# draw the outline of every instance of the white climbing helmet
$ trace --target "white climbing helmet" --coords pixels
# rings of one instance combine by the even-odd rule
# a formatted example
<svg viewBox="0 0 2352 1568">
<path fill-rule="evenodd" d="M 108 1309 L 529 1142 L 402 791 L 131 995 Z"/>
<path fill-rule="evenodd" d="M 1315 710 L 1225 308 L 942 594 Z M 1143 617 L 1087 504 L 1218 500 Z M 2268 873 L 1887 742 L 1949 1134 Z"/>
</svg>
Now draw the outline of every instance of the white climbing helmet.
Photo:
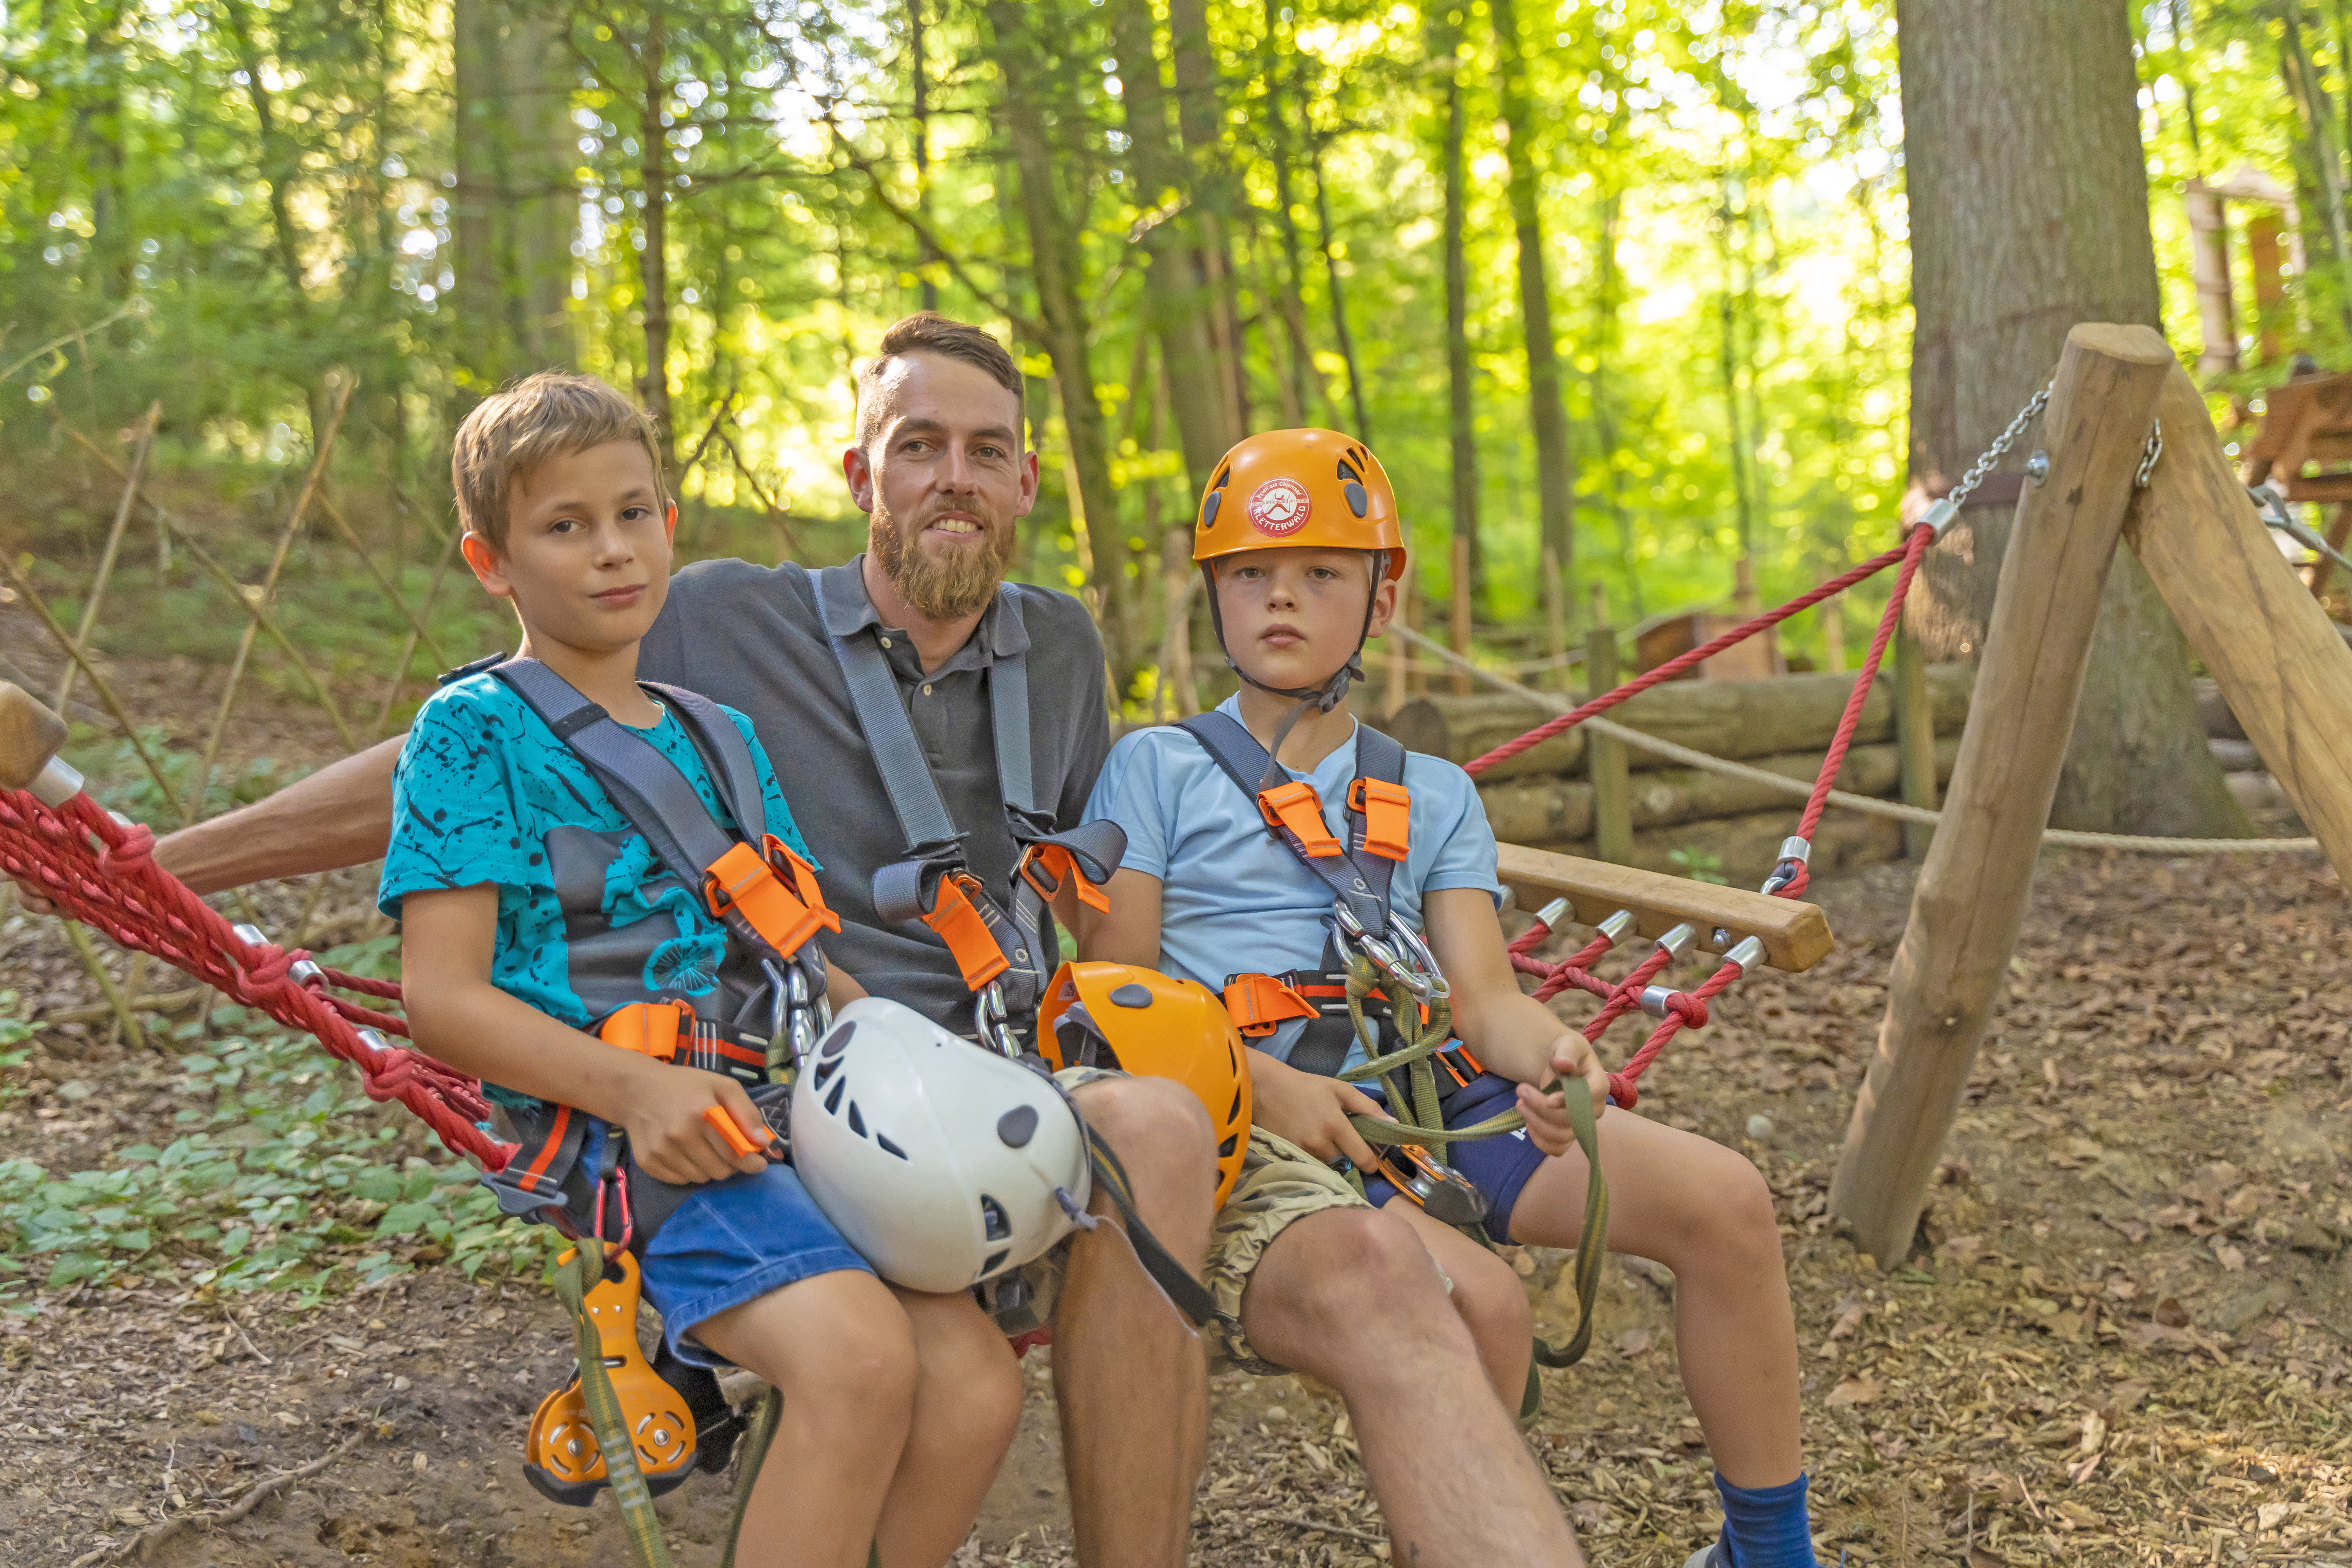
<svg viewBox="0 0 2352 1568">
<path fill-rule="evenodd" d="M 1090 1196 L 1090 1163 L 1076 1115 L 1045 1076 L 949 1032 L 898 1003 L 866 996 L 843 1007 L 821 1042 L 801 1063 L 790 1114 L 793 1164 L 818 1208 L 883 1278 L 909 1289 L 939 1294 L 965 1289 L 1041 1256 L 1067 1234 Z"/>
</svg>

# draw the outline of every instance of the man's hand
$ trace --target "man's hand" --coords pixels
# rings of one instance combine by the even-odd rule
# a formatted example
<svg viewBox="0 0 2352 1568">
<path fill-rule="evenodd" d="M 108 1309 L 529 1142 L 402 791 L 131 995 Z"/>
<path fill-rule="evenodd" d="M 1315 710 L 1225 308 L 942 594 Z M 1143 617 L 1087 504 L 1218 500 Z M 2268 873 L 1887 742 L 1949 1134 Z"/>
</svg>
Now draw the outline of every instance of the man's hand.
<svg viewBox="0 0 2352 1568">
<path fill-rule="evenodd" d="M 1528 1137 L 1547 1156 L 1561 1156 L 1576 1148 L 1575 1133 L 1566 1110 L 1564 1091 L 1555 1087 L 1548 1092 L 1522 1083 L 1517 1089 L 1517 1103 L 1526 1118 Z M 1596 1119 L 1606 1113 L 1609 1085 L 1607 1074 L 1589 1041 L 1579 1033 L 1564 1033 L 1553 1045 L 1550 1062 L 1557 1079 L 1581 1078 L 1590 1089 Z"/>
<path fill-rule="evenodd" d="M 696 1184 L 762 1170 L 766 1162 L 758 1155 L 736 1155 L 704 1116 L 715 1105 L 749 1136 L 764 1142 L 766 1124 L 742 1088 L 727 1075 L 649 1061 L 629 1098 L 631 1110 L 620 1118 L 635 1159 L 651 1176 L 674 1184 Z"/>
<path fill-rule="evenodd" d="M 1338 1079 L 1299 1070 L 1263 1052 L 1253 1052 L 1249 1059 L 1254 1122 L 1328 1163 L 1343 1155 L 1366 1173 L 1379 1171 L 1376 1153 L 1348 1121 L 1350 1111 L 1393 1120 L 1362 1091 Z"/>
</svg>

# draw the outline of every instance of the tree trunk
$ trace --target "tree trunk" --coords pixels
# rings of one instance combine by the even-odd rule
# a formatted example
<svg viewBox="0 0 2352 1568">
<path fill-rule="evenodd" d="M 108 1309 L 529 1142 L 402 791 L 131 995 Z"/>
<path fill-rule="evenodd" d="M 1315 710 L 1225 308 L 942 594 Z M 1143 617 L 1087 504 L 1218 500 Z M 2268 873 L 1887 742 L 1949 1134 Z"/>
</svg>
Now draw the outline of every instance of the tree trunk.
<svg viewBox="0 0 2352 1568">
<path fill-rule="evenodd" d="M 1189 161 L 1199 216 L 1195 276 L 1206 297 L 1213 344 L 1218 358 L 1218 384 L 1224 399 L 1226 426 L 1233 440 L 1238 441 L 1249 427 L 1245 357 L 1234 246 L 1243 212 L 1223 159 L 1220 131 L 1223 92 L 1210 38 L 1207 0 L 1170 0 L 1169 16 L 1180 136 Z"/>
<path fill-rule="evenodd" d="M 1554 563 L 1562 605 L 1575 606 L 1574 494 L 1569 429 L 1549 300 L 1538 203 L 1535 123 L 1525 53 L 1516 17 L 1516 0 L 1493 0 L 1492 11 L 1501 68 L 1501 109 L 1507 132 L 1507 187 L 1517 242 L 1522 321 L 1528 371 L 1531 434 L 1536 447 L 1540 547 Z"/>
<path fill-rule="evenodd" d="M 651 0 L 645 12 L 645 30 L 638 58 L 642 83 L 639 114 L 640 179 L 643 193 L 641 286 L 646 364 L 638 384 L 644 406 L 656 426 L 667 468 L 674 465 L 676 437 L 667 378 L 670 322 L 666 246 L 669 180 L 665 107 L 667 37 L 664 0 Z"/>
<path fill-rule="evenodd" d="M 1200 286 L 1194 270 L 1195 226 L 1189 213 L 1181 211 L 1152 225 L 1144 239 L 1150 260 L 1146 310 L 1148 322 L 1160 344 L 1181 448 L 1194 494 L 1207 488 L 1215 465 L 1238 437 L 1227 421 L 1227 396 L 1210 329 L 1209 296 Z M 1151 0 L 1113 0 L 1113 37 L 1137 204 L 1149 207 L 1191 195 L 1193 181 L 1171 133 Z"/>
<path fill-rule="evenodd" d="M 1066 216 L 1055 179 L 1055 153 L 1034 95 L 1015 90 L 1013 84 L 1045 79 L 1043 50 L 1018 0 L 992 0 L 988 13 L 1002 57 L 1003 111 L 1018 175 L 1020 207 L 1030 242 L 1031 269 L 1065 416 L 1066 435 L 1076 491 L 1074 510 L 1083 514 L 1100 622 L 1116 676 L 1124 682 L 1138 662 L 1139 640 L 1125 568 L 1128 552 L 1108 458 L 1108 443 L 1090 362 L 1080 226 Z"/>
<path fill-rule="evenodd" d="M 1633 532 L 1623 493 L 1623 477 L 1618 463 L 1620 438 L 1612 374 L 1621 344 L 1621 321 L 1624 294 L 1617 241 L 1622 212 L 1622 193 L 1612 182 L 1601 198 L 1597 260 L 1595 368 L 1590 379 L 1590 395 L 1622 577 L 1633 620 L 1639 622 L 1646 614 L 1633 552 Z"/>
<path fill-rule="evenodd" d="M 908 0 L 908 49 L 912 96 L 912 152 L 917 181 L 916 205 L 919 214 L 928 217 L 930 166 L 929 85 L 926 57 L 926 21 L 922 0 Z M 927 245 L 919 256 L 919 299 L 923 310 L 937 310 L 939 302 L 938 289 L 927 270 L 933 258 Z"/>
<path fill-rule="evenodd" d="M 1347 315 L 1341 273 L 1333 238 L 1328 191 L 1322 170 L 1322 144 L 1311 126 L 1307 130 L 1309 174 L 1313 183 L 1318 233 L 1318 243 L 1324 263 L 1335 336 L 1345 367 L 1354 422 L 1353 436 L 1369 446 L 1373 441 L 1359 359 Z"/>
<path fill-rule="evenodd" d="M 2070 327 L 2082 321 L 2153 324 L 2160 320 L 2129 25 L 2119 0 L 2061 11 L 2023 0 L 1901 0 L 1897 17 L 1906 68 L 1902 76 L 1916 315 L 1910 465 L 1915 491 L 1942 494 L 2050 377 Z M 2053 823 L 2084 829 L 2223 836 L 2244 828 L 2197 724 L 2183 643 L 2136 562 L 2124 559 L 2109 574 Z M 1913 592 L 1911 620 L 1933 659 L 1979 656 L 2012 518 L 2010 503 L 1970 506 L 1928 560 Z M 1995 472 L 2017 475 L 2041 436 L 2022 436 Z"/>
<path fill-rule="evenodd" d="M 1308 389 L 1311 385 L 1328 417 L 1329 399 L 1309 347 L 1301 293 L 1304 273 L 1292 178 L 1295 150 L 1283 104 L 1290 92 L 1289 51 L 1277 43 L 1280 12 L 1276 0 L 1265 0 L 1265 47 L 1264 63 L 1268 87 L 1264 107 L 1271 128 L 1271 157 L 1284 264 L 1277 286 L 1279 310 L 1289 348 L 1288 374 L 1283 379 L 1286 395 L 1286 416 L 1294 424 L 1302 424 L 1307 416 Z"/>
<path fill-rule="evenodd" d="M 1444 191 L 1444 256 L 1451 458 L 1452 516 L 1455 568 L 1464 580 L 1454 587 L 1457 604 L 1466 595 L 1478 605 L 1486 605 L 1485 573 L 1478 531 L 1479 489 L 1475 426 L 1473 373 L 1467 323 L 1465 111 L 1458 74 L 1463 68 L 1460 29 L 1454 15 L 1442 3 L 1433 13 L 1430 53 L 1440 80 L 1444 116 L 1442 159 Z"/>
</svg>

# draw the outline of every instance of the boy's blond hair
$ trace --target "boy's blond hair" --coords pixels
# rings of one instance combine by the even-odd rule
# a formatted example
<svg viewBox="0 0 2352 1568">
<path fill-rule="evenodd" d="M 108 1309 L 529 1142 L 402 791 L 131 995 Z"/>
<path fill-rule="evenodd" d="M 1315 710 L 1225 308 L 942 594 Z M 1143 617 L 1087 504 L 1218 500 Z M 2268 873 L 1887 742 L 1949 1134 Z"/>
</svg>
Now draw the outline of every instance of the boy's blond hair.
<svg viewBox="0 0 2352 1568">
<path fill-rule="evenodd" d="M 645 448 L 654 473 L 657 503 L 667 504 L 660 448 L 651 419 L 623 394 L 595 377 L 548 370 L 521 378 L 483 401 L 463 420 L 453 440 L 452 479 L 461 526 L 499 550 L 504 548 L 512 481 L 549 458 L 617 441 L 635 440 Z"/>
</svg>

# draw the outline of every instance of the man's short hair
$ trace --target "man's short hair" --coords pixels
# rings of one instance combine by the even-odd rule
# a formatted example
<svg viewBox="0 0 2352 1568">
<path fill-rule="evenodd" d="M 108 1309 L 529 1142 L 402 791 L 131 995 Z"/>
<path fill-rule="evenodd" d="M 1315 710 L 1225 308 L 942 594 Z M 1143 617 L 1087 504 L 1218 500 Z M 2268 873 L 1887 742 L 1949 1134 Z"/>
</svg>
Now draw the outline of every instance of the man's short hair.
<svg viewBox="0 0 2352 1568">
<path fill-rule="evenodd" d="M 652 421 L 635 403 L 607 384 L 591 376 L 551 371 L 533 374 L 508 385 L 476 406 L 461 424 L 453 440 L 452 478 L 461 525 L 496 548 L 504 549 L 511 484 L 549 458 L 617 441 L 637 441 L 646 452 L 654 475 L 657 503 L 667 502 L 662 455 Z"/>
<path fill-rule="evenodd" d="M 877 394 L 884 371 L 892 360 L 913 353 L 929 353 L 963 361 L 979 367 L 1013 395 L 1017 405 L 1025 405 L 1024 376 L 1009 352 L 994 336 L 982 328 L 928 310 L 904 317 L 887 329 L 878 353 L 858 368 L 856 443 L 864 451 L 879 433 L 880 412 Z"/>
</svg>

